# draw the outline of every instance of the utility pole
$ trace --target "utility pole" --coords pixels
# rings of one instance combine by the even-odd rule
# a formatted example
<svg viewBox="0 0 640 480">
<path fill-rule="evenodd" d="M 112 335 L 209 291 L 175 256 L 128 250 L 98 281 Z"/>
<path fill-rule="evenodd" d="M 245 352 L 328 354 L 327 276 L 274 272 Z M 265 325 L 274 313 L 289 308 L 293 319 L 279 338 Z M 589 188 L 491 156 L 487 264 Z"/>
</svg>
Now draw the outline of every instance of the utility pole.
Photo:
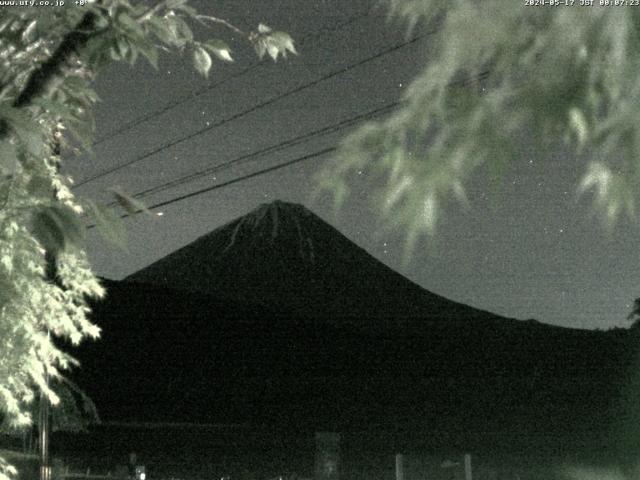
<svg viewBox="0 0 640 480">
<path fill-rule="evenodd" d="M 395 479 L 398 480 L 403 480 L 405 479 L 404 470 L 404 455 L 402 454 L 396 454 L 395 459 Z"/>
<path fill-rule="evenodd" d="M 472 480 L 472 470 L 471 455 L 469 454 L 465 454 L 464 457 L 464 466 L 465 480 Z"/>
<path fill-rule="evenodd" d="M 316 432 L 315 438 L 316 442 L 316 447 L 315 470 L 314 480 L 339 480 L 340 446 L 340 434 L 333 432 Z"/>
<path fill-rule="evenodd" d="M 51 469 L 49 451 L 50 423 L 50 403 L 45 392 L 41 390 L 39 401 L 39 416 L 38 420 L 39 436 L 40 472 L 40 480 L 51 480 Z M 49 384 L 49 377 L 48 372 L 45 372 L 45 382 L 48 388 Z M 49 339 L 49 332 L 47 332 L 48 336 Z"/>
</svg>

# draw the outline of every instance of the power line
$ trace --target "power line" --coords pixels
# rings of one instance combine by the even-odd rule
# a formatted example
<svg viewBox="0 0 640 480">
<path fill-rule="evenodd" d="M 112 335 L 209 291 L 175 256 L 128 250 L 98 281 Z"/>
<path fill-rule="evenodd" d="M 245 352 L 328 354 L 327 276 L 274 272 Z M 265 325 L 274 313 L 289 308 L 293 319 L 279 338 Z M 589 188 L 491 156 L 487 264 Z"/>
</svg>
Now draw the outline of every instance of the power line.
<svg viewBox="0 0 640 480">
<path fill-rule="evenodd" d="M 155 204 L 147 207 L 150 210 L 156 209 L 165 206 L 175 203 L 219 189 L 237 183 L 259 176 L 308 160 L 322 156 L 337 150 L 337 147 L 333 146 L 290 160 L 274 166 L 269 167 L 229 180 L 225 182 L 208 187 L 164 201 Z M 120 218 L 126 218 L 133 215 L 127 213 L 121 215 Z M 87 225 L 87 229 L 95 228 L 95 224 Z M 143 212 L 141 210 L 135 213 Z"/>
<path fill-rule="evenodd" d="M 156 209 L 168 205 L 221 188 L 252 178 L 259 176 L 308 160 L 322 156 L 336 151 L 338 147 L 332 146 L 334 147 L 328 147 L 312 153 L 282 163 L 274 166 L 268 167 L 222 183 L 208 187 L 158 203 L 147 208 L 151 209 Z"/>
<path fill-rule="evenodd" d="M 181 97 L 167 104 L 159 109 L 130 121 L 123 124 L 94 142 L 94 147 L 122 133 L 165 113 L 182 104 L 190 101 L 232 80 L 243 76 L 252 70 L 266 63 L 266 59 L 253 63 L 240 71 L 212 84 L 207 85 L 187 95 Z M 327 33 L 333 33 L 369 15 L 371 11 L 371 9 L 364 14 L 355 15 L 346 21 L 338 25 L 331 28 L 323 28 L 301 39 L 299 45 L 303 45 L 309 40 L 323 35 Z"/>
<path fill-rule="evenodd" d="M 214 185 L 145 207 L 150 210 L 162 207 L 206 193 L 265 174 L 314 158 L 337 151 L 338 147 L 333 146 L 269 167 Z M 280 150 L 316 135 L 333 131 L 337 131 L 347 125 L 367 117 L 373 117 L 399 105 L 399 102 L 393 102 L 365 113 L 360 114 L 332 125 L 299 136 L 294 138 L 224 163 L 213 168 L 226 169 L 233 164 L 250 157 L 258 155 L 266 151 Z M 448 87 L 464 87 L 487 78 L 489 71 L 483 71 L 476 77 L 451 83 Z M 191 178 L 199 176 L 201 172 L 197 172 L 182 178 Z M 145 192 L 153 190 L 158 187 L 154 187 L 143 192 L 139 192 L 134 196 L 140 196 Z M 183 180 L 177 178 L 177 181 L 167 182 L 166 186 Z M 120 216 L 120 218 L 126 218 L 133 215 L 127 213 Z M 95 228 L 95 224 L 87 225 L 87 229 Z"/>
<path fill-rule="evenodd" d="M 359 114 L 329 125 L 261 149 L 222 163 L 146 189 L 132 194 L 136 198 L 140 198 L 191 182 L 207 175 L 228 169 L 236 165 L 244 164 L 256 157 L 284 150 L 289 147 L 296 146 L 316 137 L 336 132 L 365 119 L 374 118 L 400 105 L 398 101 L 387 104 L 364 113 Z M 453 82 L 450 87 L 468 86 L 475 82 L 481 81 L 487 77 L 489 72 L 485 71 L 473 78 Z M 118 203 L 114 201 L 107 204 L 108 208 L 114 206 Z"/>
<path fill-rule="evenodd" d="M 222 163 L 181 177 L 159 185 L 137 192 L 132 195 L 136 198 L 141 198 L 173 188 L 190 182 L 210 174 L 229 169 L 231 167 L 245 163 L 256 157 L 263 155 L 277 152 L 308 141 L 312 138 L 333 133 L 368 118 L 373 118 L 386 112 L 399 105 L 399 102 L 393 102 L 364 113 L 354 116 L 333 124 L 295 137 L 284 141 L 238 157 Z M 112 202 L 106 206 L 113 206 L 118 202 Z"/>
<path fill-rule="evenodd" d="M 213 124 L 200 129 L 176 140 L 171 141 L 127 162 L 103 171 L 87 178 L 76 184 L 75 188 L 115 172 L 152 156 L 162 151 L 184 142 L 200 135 L 265 107 L 291 95 L 295 94 L 319 84 L 336 76 L 344 74 L 357 67 L 382 57 L 418 41 L 425 37 L 425 34 L 385 49 L 375 54 L 357 62 L 333 71 L 317 79 L 299 86 L 262 102 Z"/>
</svg>

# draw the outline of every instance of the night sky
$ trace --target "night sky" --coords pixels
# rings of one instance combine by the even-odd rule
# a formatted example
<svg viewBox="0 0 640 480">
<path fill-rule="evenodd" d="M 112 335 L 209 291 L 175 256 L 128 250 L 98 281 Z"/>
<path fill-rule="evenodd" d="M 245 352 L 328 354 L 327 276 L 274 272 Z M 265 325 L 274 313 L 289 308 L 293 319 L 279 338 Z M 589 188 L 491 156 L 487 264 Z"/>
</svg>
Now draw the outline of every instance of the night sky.
<svg viewBox="0 0 640 480">
<path fill-rule="evenodd" d="M 402 265 L 403 232 L 386 232 L 370 201 L 374 184 L 364 175 L 352 183 L 352 195 L 337 214 L 326 197 L 311 203 L 315 175 L 329 156 L 317 156 L 282 169 L 155 209 L 155 215 L 125 220 L 129 236 L 127 252 L 105 243 L 94 229 L 89 231 L 88 249 L 98 275 L 121 279 L 264 202 L 280 199 L 304 204 L 380 260 L 427 289 L 451 299 L 506 316 L 580 328 L 609 328 L 628 325 L 626 317 L 637 291 L 639 225 L 627 221 L 609 234 L 595 217 L 588 197 L 579 199 L 574 191 L 586 161 L 559 147 L 548 153 L 534 152 L 525 131 L 520 141 L 521 149 L 499 184 L 492 184 L 484 170 L 478 173 L 469 187 L 470 208 L 465 209 L 451 203 L 435 238 L 423 241 L 407 266 Z M 102 101 L 96 108 L 97 130 L 95 156 L 65 157 L 64 170 L 78 183 L 75 193 L 101 201 L 111 201 L 107 188 L 116 185 L 133 194 L 344 121 L 395 102 L 429 56 L 430 38 L 427 31 L 420 40 L 408 43 L 403 25 L 387 21 L 384 11 L 368 0 L 268 0 L 257 2 L 247 0 L 203 1 L 191 3 L 203 12 L 225 18 L 247 31 L 261 22 L 292 34 L 301 55 L 284 60 L 259 62 L 249 45 L 222 29 L 211 32 L 229 41 L 236 61 L 233 65 L 215 62 L 208 81 L 194 72 L 189 57 L 164 56 L 157 71 L 142 62 L 133 69 L 125 64 L 114 65 L 99 77 L 96 87 Z M 338 128 L 267 155 L 255 156 L 144 198 L 150 206 L 333 146 L 354 127 Z M 127 163 L 132 164 L 104 175 L 109 170 Z"/>
</svg>

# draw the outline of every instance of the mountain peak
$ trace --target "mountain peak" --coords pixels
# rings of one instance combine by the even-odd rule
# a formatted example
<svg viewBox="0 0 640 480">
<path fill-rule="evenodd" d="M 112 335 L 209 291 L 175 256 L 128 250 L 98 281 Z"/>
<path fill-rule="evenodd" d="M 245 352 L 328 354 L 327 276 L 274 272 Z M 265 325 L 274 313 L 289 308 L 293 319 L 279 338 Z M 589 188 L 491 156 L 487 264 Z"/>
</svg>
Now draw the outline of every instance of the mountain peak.
<svg viewBox="0 0 640 480">
<path fill-rule="evenodd" d="M 242 251 L 245 255 L 248 250 L 263 249 L 268 246 L 273 246 L 277 243 L 284 247 L 287 252 L 298 252 L 298 261 L 313 263 L 315 259 L 313 240 L 312 239 L 314 226 L 323 221 L 302 205 L 279 200 L 261 204 L 257 208 L 233 222 L 227 225 L 229 232 L 229 240 L 222 253 L 227 253 L 231 251 Z M 284 250 L 279 254 L 286 254 Z M 221 227 L 218 232 L 226 227 Z"/>
<path fill-rule="evenodd" d="M 276 215 L 280 214 L 289 215 L 312 215 L 312 212 L 302 205 L 297 203 L 288 202 L 280 200 L 275 200 L 271 202 L 266 202 L 261 204 L 245 216 L 253 216 Z"/>
<path fill-rule="evenodd" d="M 256 211 L 264 208 L 286 210 L 303 210 L 307 212 L 311 213 L 306 207 L 301 204 L 277 199 L 270 202 L 265 202 L 259 205 L 254 211 Z"/>
</svg>

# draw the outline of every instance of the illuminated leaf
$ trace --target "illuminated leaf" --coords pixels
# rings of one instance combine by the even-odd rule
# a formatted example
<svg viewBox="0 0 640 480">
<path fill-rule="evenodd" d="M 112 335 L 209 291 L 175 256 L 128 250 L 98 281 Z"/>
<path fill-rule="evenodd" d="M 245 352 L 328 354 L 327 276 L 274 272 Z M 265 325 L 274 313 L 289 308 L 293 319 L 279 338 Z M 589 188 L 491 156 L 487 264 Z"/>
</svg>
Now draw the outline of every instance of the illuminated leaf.
<svg viewBox="0 0 640 480">
<path fill-rule="evenodd" d="M 259 57 L 263 58 L 266 53 L 275 61 L 279 55 L 286 57 L 288 52 L 297 54 L 292 38 L 286 32 L 274 31 L 269 27 L 263 24 L 259 24 L 257 32 L 250 35 L 250 38 Z"/>
<path fill-rule="evenodd" d="M 168 28 L 171 34 L 171 41 L 168 43 L 172 43 L 179 47 L 184 47 L 188 43 L 193 41 L 193 33 L 185 21 L 181 18 L 175 15 L 172 15 L 165 18 L 168 25 Z"/>
<path fill-rule="evenodd" d="M 569 109 L 569 121 L 570 127 L 575 133 L 580 147 L 584 146 L 587 141 L 588 135 L 588 125 L 583 113 L 580 109 L 576 108 Z"/>
<path fill-rule="evenodd" d="M 196 70 L 204 76 L 207 77 L 210 69 L 212 65 L 212 61 L 210 56 L 208 52 L 202 47 L 198 45 L 194 49 L 193 57 Z"/>
<path fill-rule="evenodd" d="M 212 53 L 219 59 L 223 61 L 229 62 L 233 62 L 233 58 L 231 56 L 231 51 L 228 45 L 224 41 L 215 39 L 213 40 L 208 40 L 201 45 Z"/>
<path fill-rule="evenodd" d="M 85 228 L 79 215 L 85 210 L 108 241 L 124 246 L 127 232 L 118 212 L 89 202 L 80 206 L 65 177 L 56 171 L 57 159 L 53 157 L 53 134 L 62 131 L 61 148 L 82 146 L 89 150 L 93 144 L 94 122 L 92 108 L 98 99 L 93 87 L 95 75 L 115 59 L 134 63 L 143 55 L 157 69 L 159 47 L 166 51 L 192 49 L 197 70 L 206 75 L 210 70 L 212 56 L 224 62 L 232 61 L 231 48 L 220 40 L 196 42 L 189 22 L 202 20 L 195 9 L 187 5 L 187 0 L 166 0 L 161 2 L 97 1 L 89 0 L 83 8 L 45 9 L 4 9 L 0 21 L 0 59 L 3 63 L 0 102 L 0 234 L 0 335 L 3 345 L 0 373 L 0 409 L 5 425 L 22 428 L 29 426 L 33 416 L 24 405 L 35 399 L 38 389 L 54 404 L 62 399 L 60 418 L 70 425 L 77 410 L 63 410 L 67 394 L 50 389 L 44 373 L 59 379 L 62 371 L 75 363 L 58 346 L 54 337 L 61 337 L 74 343 L 99 334 L 99 329 L 88 320 L 88 297 L 99 297 L 105 293 L 92 271 L 82 245 Z M 293 42 L 261 25 L 257 34 L 272 56 L 294 52 Z M 116 201 L 130 214 L 146 211 L 142 203 L 116 189 Z M 47 253 L 56 259 L 56 283 L 48 277 Z M 0 480 L 13 470 L 0 457 Z M 72 48 L 57 50 L 67 39 L 79 40 Z M 92 16 L 94 21 L 89 25 L 84 21 Z M 263 37 L 274 36 L 270 42 Z"/>
<path fill-rule="evenodd" d="M 33 42 L 36 38 L 36 34 L 37 20 L 33 19 L 29 24 L 22 34 L 22 39 L 23 43 L 28 44 Z"/>
<path fill-rule="evenodd" d="M 137 214 L 142 212 L 150 215 L 151 213 L 148 209 L 143 203 L 127 194 L 117 187 L 110 188 L 110 190 L 114 195 L 117 201 L 120 205 L 128 214 L 133 215 Z"/>
<path fill-rule="evenodd" d="M 125 226 L 122 220 L 111 208 L 91 202 L 87 202 L 90 217 L 95 221 L 96 227 L 102 236 L 109 242 L 121 248 L 126 247 L 127 238 Z"/>
<path fill-rule="evenodd" d="M 164 43 L 169 44 L 173 42 L 175 38 L 175 34 L 172 30 L 170 26 L 171 20 L 167 19 L 168 18 L 156 17 L 154 16 L 149 19 L 147 23 L 149 29 L 158 39 Z"/>
<path fill-rule="evenodd" d="M 297 54 L 293 41 L 290 35 L 284 32 L 278 31 L 273 33 L 268 37 L 270 42 L 277 47 L 278 51 L 284 56 L 286 57 L 287 51 L 292 53 Z"/>
</svg>

